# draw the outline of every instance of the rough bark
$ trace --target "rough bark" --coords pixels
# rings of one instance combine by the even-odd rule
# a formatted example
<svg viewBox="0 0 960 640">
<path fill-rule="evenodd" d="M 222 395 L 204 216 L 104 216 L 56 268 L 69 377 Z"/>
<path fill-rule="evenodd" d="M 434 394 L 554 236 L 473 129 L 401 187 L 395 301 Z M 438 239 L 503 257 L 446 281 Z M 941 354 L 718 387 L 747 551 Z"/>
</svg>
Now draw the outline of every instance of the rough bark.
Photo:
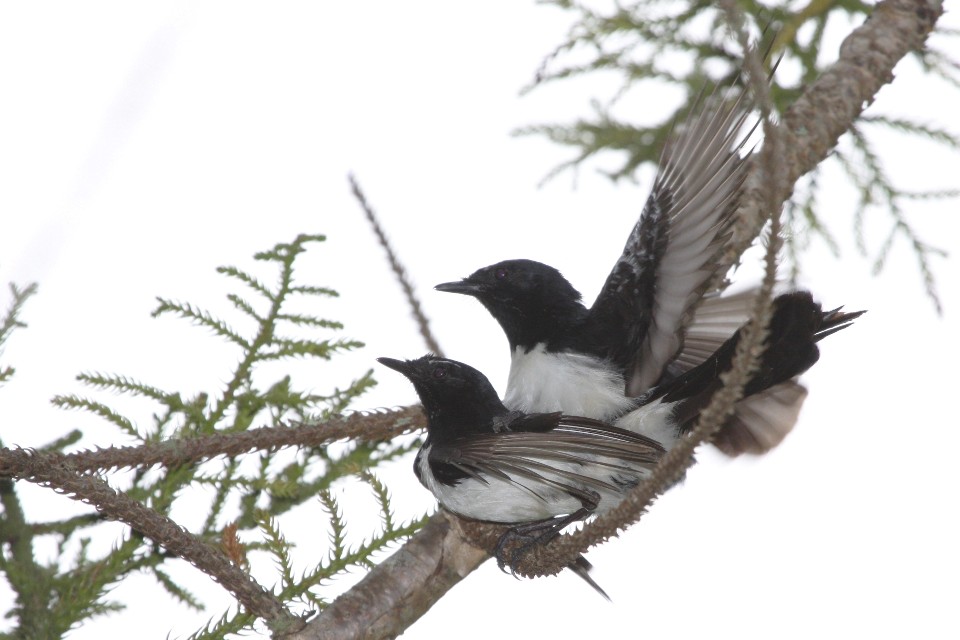
<svg viewBox="0 0 960 640">
<path fill-rule="evenodd" d="M 376 639 L 393 638 L 424 614 L 440 597 L 488 558 L 490 554 L 468 542 L 461 526 L 466 523 L 454 516 L 439 512 L 399 550 L 373 570 L 351 590 L 342 595 L 316 619 L 301 631 L 285 637 L 291 640 L 322 638 L 326 640 L 344 640 L 357 638 Z M 472 523 L 480 529 L 497 529 L 491 526 Z"/>
</svg>

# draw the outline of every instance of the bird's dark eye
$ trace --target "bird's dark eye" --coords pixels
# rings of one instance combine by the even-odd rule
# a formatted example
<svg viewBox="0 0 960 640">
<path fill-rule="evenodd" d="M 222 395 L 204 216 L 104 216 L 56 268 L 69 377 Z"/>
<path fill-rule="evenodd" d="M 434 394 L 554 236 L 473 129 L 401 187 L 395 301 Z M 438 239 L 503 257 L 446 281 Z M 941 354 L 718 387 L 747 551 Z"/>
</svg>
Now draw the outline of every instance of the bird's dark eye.
<svg viewBox="0 0 960 640">
<path fill-rule="evenodd" d="M 501 267 L 496 269 L 494 274 L 496 279 L 501 280 L 505 279 L 508 275 L 508 271 L 505 267 Z"/>
<path fill-rule="evenodd" d="M 432 375 L 434 379 L 442 379 L 446 377 L 448 372 L 446 366 L 438 366 L 433 370 Z"/>
</svg>

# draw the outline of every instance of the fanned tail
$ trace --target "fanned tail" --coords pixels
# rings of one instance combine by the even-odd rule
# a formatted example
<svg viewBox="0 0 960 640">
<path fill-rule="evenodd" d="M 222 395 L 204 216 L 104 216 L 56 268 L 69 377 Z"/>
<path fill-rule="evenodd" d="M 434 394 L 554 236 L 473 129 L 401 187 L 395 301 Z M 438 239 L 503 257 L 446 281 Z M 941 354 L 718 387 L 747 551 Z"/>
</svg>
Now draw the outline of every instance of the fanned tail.
<svg viewBox="0 0 960 640">
<path fill-rule="evenodd" d="M 794 379 L 808 369 L 819 359 L 818 341 L 851 325 L 865 311 L 843 312 L 838 308 L 824 312 L 806 290 L 779 295 L 775 300 L 764 352 L 760 362 L 745 386 L 744 397 L 736 406 L 734 414 L 715 439 L 715 444 L 727 454 L 762 453 L 778 445 L 793 427 L 807 390 Z M 682 430 L 689 428 L 720 385 L 720 374 L 730 370 L 742 328 L 720 346 L 709 358 L 672 380 L 652 390 L 646 401 L 659 399 L 663 402 L 676 403 L 675 415 Z"/>
</svg>

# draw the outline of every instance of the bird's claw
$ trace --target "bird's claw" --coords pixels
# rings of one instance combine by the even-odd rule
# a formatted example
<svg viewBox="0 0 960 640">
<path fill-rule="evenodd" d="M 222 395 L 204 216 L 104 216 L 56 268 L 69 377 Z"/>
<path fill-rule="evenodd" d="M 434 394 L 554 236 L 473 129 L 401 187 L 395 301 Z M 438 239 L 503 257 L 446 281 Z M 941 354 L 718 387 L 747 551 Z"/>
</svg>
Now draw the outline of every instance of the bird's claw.
<svg viewBox="0 0 960 640">
<path fill-rule="evenodd" d="M 518 578 L 515 568 L 523 556 L 536 546 L 548 542 L 558 534 L 554 521 L 549 521 L 531 523 L 514 527 L 505 532 L 500 538 L 495 548 L 494 555 L 501 571 L 506 573 L 509 566 L 509 573 Z"/>
</svg>

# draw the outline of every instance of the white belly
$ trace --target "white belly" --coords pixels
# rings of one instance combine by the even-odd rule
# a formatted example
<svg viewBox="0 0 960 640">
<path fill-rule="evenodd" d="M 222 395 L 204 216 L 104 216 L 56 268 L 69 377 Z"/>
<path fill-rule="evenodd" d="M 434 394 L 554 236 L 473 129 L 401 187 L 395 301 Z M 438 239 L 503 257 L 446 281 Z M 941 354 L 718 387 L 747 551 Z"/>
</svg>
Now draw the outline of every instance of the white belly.
<svg viewBox="0 0 960 640">
<path fill-rule="evenodd" d="M 622 376 L 611 371 L 602 360 L 587 355 L 548 353 L 541 343 L 528 353 L 519 347 L 512 354 L 510 371 L 504 403 L 509 409 L 527 412 L 548 412 L 561 411 L 566 414 L 601 419 L 619 415 L 633 403 L 624 394 L 624 381 Z"/>
<path fill-rule="evenodd" d="M 623 496 L 622 490 L 614 488 L 618 483 L 624 487 L 637 484 L 650 474 L 646 469 L 611 471 L 607 466 L 590 464 L 591 456 L 584 456 L 585 465 L 533 458 L 536 473 L 542 476 L 542 480 L 506 473 L 510 479 L 487 475 L 484 482 L 474 478 L 466 478 L 452 486 L 438 482 L 429 469 L 428 458 L 430 445 L 418 452 L 416 463 L 419 468 L 419 477 L 426 488 L 432 492 L 444 508 L 467 518 L 500 523 L 521 523 L 537 521 L 573 513 L 585 505 L 579 500 L 556 486 L 567 485 L 594 493 L 598 500 L 595 513 L 602 513 L 619 503 Z M 565 471 L 596 478 L 612 486 L 604 487 L 594 483 L 583 483 L 571 478 Z M 607 459 L 607 463 L 616 464 L 620 461 Z M 551 473 L 551 468 L 556 469 L 559 473 Z"/>
<path fill-rule="evenodd" d="M 561 491 L 538 484 L 534 489 L 540 497 L 516 484 L 500 478 L 489 477 L 485 483 L 473 478 L 467 478 L 452 486 L 438 482 L 430 471 L 428 461 L 429 446 L 421 450 L 416 461 L 419 468 L 419 476 L 425 487 L 433 493 L 443 507 L 466 518 L 501 523 L 519 523 L 536 521 L 574 512 L 581 507 L 580 502 Z"/>
<path fill-rule="evenodd" d="M 673 416 L 673 408 L 676 403 L 664 403 L 659 400 L 624 415 L 614 423 L 617 427 L 652 438 L 661 444 L 665 449 L 670 450 L 676 443 L 679 437 L 678 427 Z"/>
</svg>

